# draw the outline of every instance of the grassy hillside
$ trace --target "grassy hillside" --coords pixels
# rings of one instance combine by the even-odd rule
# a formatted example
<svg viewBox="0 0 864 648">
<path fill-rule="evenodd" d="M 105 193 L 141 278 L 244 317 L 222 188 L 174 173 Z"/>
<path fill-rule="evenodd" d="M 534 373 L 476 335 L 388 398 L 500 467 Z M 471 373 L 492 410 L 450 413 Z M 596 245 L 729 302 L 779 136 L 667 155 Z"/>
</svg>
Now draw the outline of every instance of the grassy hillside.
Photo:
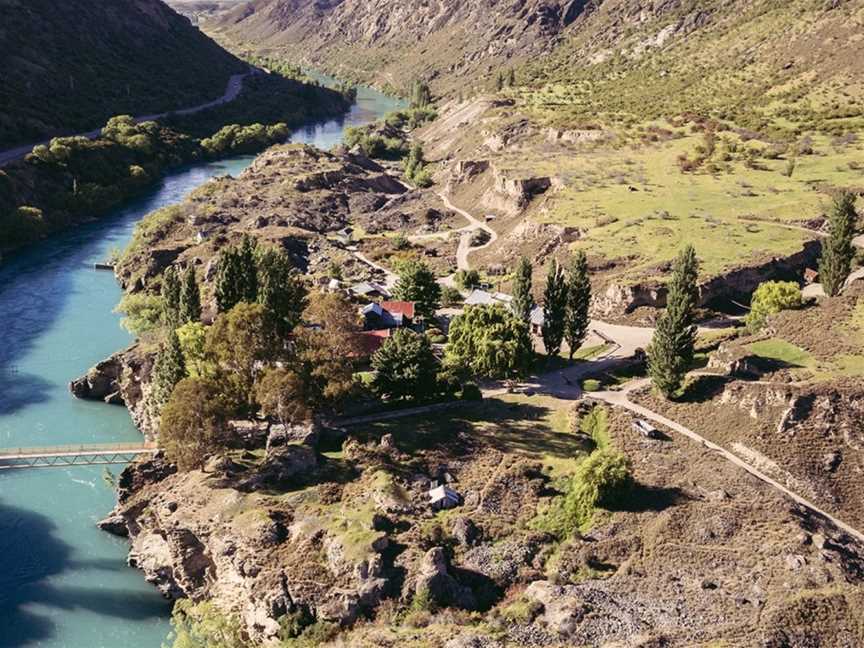
<svg viewBox="0 0 864 648">
<path fill-rule="evenodd" d="M 125 0 L 121 2 L 103 2 L 99 0 L 0 0 L 0 58 L 4 65 L 0 96 L 0 149 L 63 132 L 77 132 L 94 129 L 116 114 L 151 114 L 207 102 L 224 94 L 229 76 L 244 70 L 241 62 L 198 31 L 191 23 L 158 0 Z"/>
<path fill-rule="evenodd" d="M 755 0 L 751 1 L 683 0 L 659 4 L 657 9 L 635 12 L 631 0 L 608 0 L 571 27 L 553 56 L 533 62 L 521 74 L 524 100 L 551 121 L 563 126 L 600 120 L 624 125 L 690 113 L 731 121 L 738 126 L 765 133 L 784 134 L 815 130 L 841 134 L 864 126 L 864 59 L 859 55 L 864 33 L 864 3 L 859 0 Z"/>
</svg>

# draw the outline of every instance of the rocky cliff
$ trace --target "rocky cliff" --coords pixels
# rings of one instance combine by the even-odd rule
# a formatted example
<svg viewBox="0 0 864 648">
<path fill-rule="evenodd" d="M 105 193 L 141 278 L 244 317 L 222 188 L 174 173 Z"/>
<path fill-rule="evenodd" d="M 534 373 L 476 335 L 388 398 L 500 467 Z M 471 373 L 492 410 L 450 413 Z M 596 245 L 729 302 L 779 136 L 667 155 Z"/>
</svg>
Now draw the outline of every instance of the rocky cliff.
<svg viewBox="0 0 864 648">
<path fill-rule="evenodd" d="M 178 473 L 160 457 L 132 466 L 121 475 L 119 505 L 102 527 L 131 540 L 129 561 L 168 597 L 209 601 L 237 619 L 256 642 L 273 640 L 293 624 L 330 623 L 343 628 L 340 646 L 390 646 L 409 633 L 433 648 L 599 645 L 684 647 L 724 640 L 731 645 L 856 647 L 864 638 L 864 629 L 855 623 L 854 610 L 863 604 L 864 550 L 849 537 L 803 509 L 792 506 L 768 487 L 684 440 L 646 440 L 632 430 L 630 415 L 613 414 L 610 427 L 617 448 L 646 460 L 634 463 L 635 486 L 625 503 L 602 511 L 590 532 L 559 543 L 549 534 L 533 530 L 535 516 L 555 493 L 554 483 L 537 458 L 501 441 L 528 412 L 522 410 L 509 421 L 466 427 L 459 412 L 441 428 L 443 436 L 427 437 L 433 424 L 422 420 L 409 427 L 416 436 L 383 434 L 373 426 L 350 431 L 339 453 L 320 451 L 338 436 L 313 434 L 264 451 L 253 440 L 207 462 L 203 471 Z M 446 482 L 464 497 L 456 511 L 435 514 L 429 507 L 426 490 L 432 480 Z M 515 407 L 495 402 L 474 406 L 474 415 L 483 410 Z M 540 439 L 548 433 L 535 421 Z"/>
</svg>

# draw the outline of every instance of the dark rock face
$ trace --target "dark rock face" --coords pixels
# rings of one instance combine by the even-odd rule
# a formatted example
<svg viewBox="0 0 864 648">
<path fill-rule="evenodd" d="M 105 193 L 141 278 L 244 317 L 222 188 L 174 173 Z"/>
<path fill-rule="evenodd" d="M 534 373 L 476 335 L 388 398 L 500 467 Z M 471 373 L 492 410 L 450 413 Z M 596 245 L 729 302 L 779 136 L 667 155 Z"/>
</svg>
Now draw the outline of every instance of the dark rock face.
<svg viewBox="0 0 864 648">
<path fill-rule="evenodd" d="M 86 375 L 70 382 L 69 389 L 76 398 L 90 400 L 101 400 L 114 404 L 124 404 L 120 390 L 120 379 L 123 368 L 121 358 L 117 354 L 99 363 L 88 371 Z"/>
<path fill-rule="evenodd" d="M 111 534 L 121 537 L 128 537 L 128 530 L 125 519 L 122 515 L 113 513 L 97 523 L 98 528 Z"/>
<path fill-rule="evenodd" d="M 160 452 L 151 459 L 129 465 L 121 472 L 118 482 L 118 499 L 121 504 L 127 501 L 138 491 L 148 485 L 158 483 L 177 472 L 176 466 L 168 462 Z"/>
</svg>

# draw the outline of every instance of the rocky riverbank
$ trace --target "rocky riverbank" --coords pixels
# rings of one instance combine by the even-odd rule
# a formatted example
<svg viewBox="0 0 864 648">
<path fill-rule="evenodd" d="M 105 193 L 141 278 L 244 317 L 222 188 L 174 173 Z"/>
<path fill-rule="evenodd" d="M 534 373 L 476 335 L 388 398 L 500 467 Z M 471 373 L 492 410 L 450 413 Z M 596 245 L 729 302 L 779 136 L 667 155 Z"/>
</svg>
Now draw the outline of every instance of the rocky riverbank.
<svg viewBox="0 0 864 648">
<path fill-rule="evenodd" d="M 555 493 L 556 484 L 541 456 L 523 449 L 517 440 L 533 433 L 538 444 L 563 444 L 553 453 L 563 461 L 591 441 L 575 433 L 559 436 L 549 430 L 541 411 L 561 404 L 538 396 L 530 404 L 493 400 L 446 421 L 412 420 L 340 431 L 299 429 L 265 450 L 263 434 L 244 434 L 235 449 L 208 461 L 203 470 L 179 473 L 160 457 L 128 467 L 119 478 L 119 504 L 102 528 L 130 539 L 129 561 L 168 597 L 213 602 L 224 614 L 234 616 L 256 642 L 276 641 L 288 619 L 342 628 L 342 641 L 352 646 L 377 646 L 413 637 L 440 648 L 579 645 L 690 646 L 722 639 L 734 645 L 800 646 L 816 633 L 830 646 L 853 646 L 864 639 L 864 629 L 847 623 L 863 600 L 864 549 L 820 519 L 791 505 L 769 488 L 682 439 L 647 440 L 631 429 L 630 415 L 611 414 L 609 430 L 614 444 L 633 459 L 634 485 L 625 504 L 600 511 L 589 531 L 562 543 L 534 527 L 536 514 Z M 463 503 L 453 511 L 437 513 L 430 509 L 426 492 L 434 480 L 460 493 Z M 586 413 L 584 409 L 569 414 L 575 427 Z"/>
</svg>

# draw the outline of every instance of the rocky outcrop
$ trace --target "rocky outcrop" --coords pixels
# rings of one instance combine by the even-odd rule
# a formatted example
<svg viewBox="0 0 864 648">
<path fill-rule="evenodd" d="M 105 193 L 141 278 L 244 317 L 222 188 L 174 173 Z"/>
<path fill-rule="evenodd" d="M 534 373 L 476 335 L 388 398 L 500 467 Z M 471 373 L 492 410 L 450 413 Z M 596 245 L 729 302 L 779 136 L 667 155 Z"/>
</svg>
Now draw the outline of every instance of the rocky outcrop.
<svg viewBox="0 0 864 648">
<path fill-rule="evenodd" d="M 369 544 L 347 544 L 355 539 L 322 525 L 322 520 L 250 494 L 258 488 L 285 491 L 317 473 L 318 460 L 312 447 L 296 444 L 273 449 L 261 468 L 251 471 L 242 464 L 223 459 L 208 462 L 206 470 L 178 473 L 160 457 L 128 467 L 120 477 L 121 498 L 116 510 L 100 525 L 114 534 L 127 535 L 130 541 L 129 564 L 143 571 L 146 578 L 168 598 L 206 599 L 242 618 L 249 634 L 258 641 L 273 639 L 280 632 L 279 619 L 286 614 L 301 611 L 316 619 L 342 624 L 352 623 L 362 612 L 377 606 L 389 585 L 381 553 L 388 548 L 387 533 L 369 531 Z"/>
<path fill-rule="evenodd" d="M 415 595 L 427 595 L 436 603 L 443 606 L 454 606 L 466 609 L 475 609 L 477 602 L 471 588 L 461 584 L 451 573 L 446 555 L 442 547 L 436 547 L 429 550 L 424 557 L 418 572 L 415 588 Z"/>
<path fill-rule="evenodd" d="M 808 241 L 799 252 L 786 257 L 778 257 L 750 266 L 745 266 L 719 275 L 700 285 L 700 306 L 723 310 L 730 307 L 730 301 L 749 302 L 750 296 L 761 283 L 770 280 L 783 280 L 802 281 L 805 269 L 814 266 L 821 250 L 821 241 Z M 612 282 L 606 286 L 604 293 L 596 297 L 593 304 L 599 314 L 606 317 L 629 313 L 640 307 L 663 308 L 666 302 L 666 289 L 663 285 L 652 283 L 634 283 Z"/>
<path fill-rule="evenodd" d="M 155 439 L 158 432 L 158 423 L 146 400 L 149 389 L 149 379 L 152 368 L 153 358 L 151 354 L 143 352 L 140 346 L 136 344 L 111 356 L 90 369 L 86 375 L 70 382 L 69 387 L 74 397 L 90 400 L 98 400 L 126 406 L 136 426 L 149 441 Z"/>
<path fill-rule="evenodd" d="M 74 380 L 69 383 L 69 389 L 76 398 L 90 400 L 101 400 L 110 404 L 125 404 L 122 396 L 120 383 L 123 370 L 123 365 L 120 354 L 116 354 L 99 363 L 88 371 L 86 375 Z"/>
</svg>

